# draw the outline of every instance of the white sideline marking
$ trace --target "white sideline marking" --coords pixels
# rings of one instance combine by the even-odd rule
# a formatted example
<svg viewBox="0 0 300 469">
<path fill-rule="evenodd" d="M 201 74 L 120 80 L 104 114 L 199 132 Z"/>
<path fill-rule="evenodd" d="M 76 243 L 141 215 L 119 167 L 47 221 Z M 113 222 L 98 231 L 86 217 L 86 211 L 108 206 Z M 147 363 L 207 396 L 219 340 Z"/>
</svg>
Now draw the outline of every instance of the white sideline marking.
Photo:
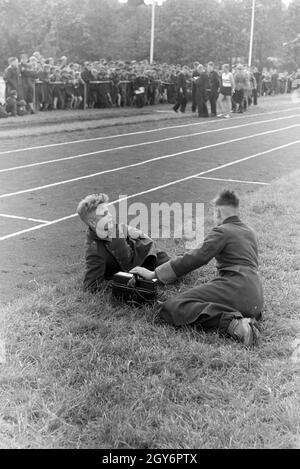
<svg viewBox="0 0 300 469">
<path fill-rule="evenodd" d="M 270 153 L 276 151 L 289 147 L 296 144 L 300 144 L 300 140 L 296 140 L 298 141 L 291 142 L 287 144 L 272 148 L 268 150 L 233 161 L 217 167 L 215 167 L 197 174 L 196 174 L 155 187 L 139 193 L 133 194 L 117 200 L 111 202 L 107 205 L 113 205 L 121 202 L 122 201 L 131 199 L 142 195 L 160 190 L 173 185 L 193 179 L 198 176 L 200 176 L 237 164 L 241 163 L 245 161 L 265 155 Z M 0 238 L 0 241 L 2 241 L 16 237 L 23 234 L 38 230 L 45 227 L 54 225 L 59 223 L 65 221 L 69 220 L 78 216 L 77 213 L 52 221 L 46 224 L 44 224 L 4 236 Z"/>
<path fill-rule="evenodd" d="M 163 127 L 159 128 L 127 133 L 105 136 L 87 139 L 75 140 L 71 141 L 45 145 L 24 148 L 4 151 L 0 152 L 0 155 L 2 155 L 21 152 L 35 150 L 55 147 L 87 142 L 98 141 L 109 139 L 119 138 L 129 136 L 145 134 L 155 132 L 172 129 L 189 127 L 192 126 L 197 126 L 206 125 L 212 123 L 220 123 L 225 121 L 220 121 L 219 119 L 200 122 Z M 232 118 L 232 120 L 238 120 L 248 118 L 253 118 L 258 116 L 267 115 L 272 115 L 277 113 L 288 112 L 296 109 L 300 110 L 300 107 L 295 107 L 274 111 L 270 111 L 265 113 L 248 114 L 241 116 Z"/>
<path fill-rule="evenodd" d="M 172 137 L 168 137 L 163 139 L 148 142 L 144 142 L 105 149 L 99 150 L 92 152 L 61 158 L 54 159 L 46 161 L 17 166 L 9 168 L 1 169 L 0 172 L 1 173 L 9 172 L 17 170 L 35 167 L 60 162 L 92 156 L 100 155 L 101 154 L 106 153 L 143 146 L 155 144 L 173 140 L 197 136 L 218 132 L 222 132 L 228 130 L 233 130 L 249 126 L 262 124 L 274 122 L 281 120 L 289 119 L 297 117 L 300 117 L 300 113 L 295 115 L 287 116 L 274 119 L 270 119 L 261 121 L 248 123 L 235 126 L 228 127 L 217 129 L 215 129 Z"/>
<path fill-rule="evenodd" d="M 135 167 L 141 166 L 157 161 L 195 152 L 224 145 L 265 135 L 279 132 L 297 127 L 300 127 L 300 123 L 279 129 L 272 130 L 233 139 L 209 145 L 172 154 L 162 156 L 146 160 L 140 162 L 106 170 L 88 175 L 82 176 L 75 178 L 45 185 L 43 186 L 39 186 L 11 193 L 8 193 L 0 195 L 0 199 L 6 198 L 23 194 L 33 192 L 63 185 L 91 178 L 110 173 L 118 172 L 127 169 Z"/>
<path fill-rule="evenodd" d="M 261 182 L 253 181 L 240 180 L 232 179 L 215 178 L 207 177 L 197 176 L 194 178 L 198 179 L 211 180 L 216 181 L 233 182 L 249 184 L 266 185 L 270 185 L 270 183 Z"/>
<path fill-rule="evenodd" d="M 8 218 L 13 219 L 23 220 L 33 222 L 41 223 L 45 224 L 49 224 L 50 222 L 48 221 L 37 219 L 30 218 L 18 216 L 9 215 L 5 214 L 0 214 L 0 217 Z"/>
</svg>

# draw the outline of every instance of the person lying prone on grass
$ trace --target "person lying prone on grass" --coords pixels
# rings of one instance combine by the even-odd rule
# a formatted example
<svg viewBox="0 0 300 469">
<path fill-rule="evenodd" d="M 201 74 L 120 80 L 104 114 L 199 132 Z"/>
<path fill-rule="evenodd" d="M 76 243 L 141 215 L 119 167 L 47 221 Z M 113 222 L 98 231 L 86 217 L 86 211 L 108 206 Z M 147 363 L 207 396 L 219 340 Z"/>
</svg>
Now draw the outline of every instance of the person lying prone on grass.
<svg viewBox="0 0 300 469">
<path fill-rule="evenodd" d="M 162 318 L 169 323 L 178 326 L 188 324 L 198 324 L 206 331 L 215 330 L 229 335 L 249 346 L 257 344 L 259 333 L 258 325 L 256 320 L 261 318 L 261 313 L 263 305 L 263 292 L 261 280 L 258 271 L 258 249 L 256 233 L 239 219 L 239 200 L 235 193 L 230 191 L 224 191 L 214 200 L 214 210 L 216 225 L 207 235 L 202 246 L 189 252 L 182 256 L 176 257 L 157 267 L 154 272 L 141 267 L 134 268 L 130 271 L 148 280 L 156 278 L 163 284 L 169 284 L 192 271 L 206 264 L 215 257 L 217 262 L 218 276 L 211 281 L 193 288 L 172 298 L 161 304 L 159 313 Z"/>
<path fill-rule="evenodd" d="M 124 224 L 117 225 L 114 220 L 109 210 L 109 197 L 105 194 L 94 194 L 88 196 L 81 201 L 78 206 L 77 211 L 81 219 L 88 226 L 86 241 L 86 250 L 85 254 L 86 266 L 84 278 L 83 282 L 84 290 L 94 292 L 100 289 L 104 279 L 109 280 L 119 271 L 127 272 L 134 267 L 139 266 L 146 268 L 149 272 L 153 271 L 157 267 L 170 259 L 168 255 L 164 252 L 157 250 L 153 240 L 141 231 Z"/>
</svg>

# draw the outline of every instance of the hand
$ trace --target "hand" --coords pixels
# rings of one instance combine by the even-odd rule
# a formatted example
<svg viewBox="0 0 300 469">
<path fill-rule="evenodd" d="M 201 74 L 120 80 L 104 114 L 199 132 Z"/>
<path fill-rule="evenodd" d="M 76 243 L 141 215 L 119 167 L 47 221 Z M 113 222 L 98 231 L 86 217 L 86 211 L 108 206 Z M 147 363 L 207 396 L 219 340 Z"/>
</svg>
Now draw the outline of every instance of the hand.
<svg viewBox="0 0 300 469">
<path fill-rule="evenodd" d="M 128 234 L 132 239 L 136 240 L 137 239 L 141 239 L 146 237 L 142 231 L 130 226 L 128 226 Z"/>
<path fill-rule="evenodd" d="M 151 280 L 155 278 L 156 278 L 156 276 L 155 272 L 149 271 L 148 269 L 141 267 L 136 267 L 129 272 L 132 274 L 136 274 L 147 280 Z"/>
</svg>

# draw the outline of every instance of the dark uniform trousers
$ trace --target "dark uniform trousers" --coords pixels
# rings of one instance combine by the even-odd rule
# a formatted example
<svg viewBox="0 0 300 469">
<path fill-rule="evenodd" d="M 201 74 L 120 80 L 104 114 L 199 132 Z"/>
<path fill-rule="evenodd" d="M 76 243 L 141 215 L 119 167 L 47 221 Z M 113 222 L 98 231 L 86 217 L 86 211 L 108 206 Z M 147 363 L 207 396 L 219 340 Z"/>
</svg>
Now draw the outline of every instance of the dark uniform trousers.
<svg viewBox="0 0 300 469">
<path fill-rule="evenodd" d="M 196 96 L 197 92 L 196 81 L 193 80 L 192 83 L 192 112 L 196 112 L 197 108 L 197 100 Z M 192 74 L 192 78 L 194 78 L 199 77 L 200 73 L 196 70 L 194 70 Z"/>
<path fill-rule="evenodd" d="M 156 250 L 154 241 L 143 233 L 139 238 L 133 238 L 130 234 L 130 229 L 125 225 L 121 226 L 117 226 L 117 236 L 113 239 L 103 240 L 99 239 L 96 233 L 89 228 L 87 234 L 85 259 L 86 257 L 86 269 L 84 279 L 84 290 L 95 292 L 101 288 L 103 281 L 112 279 L 113 275 L 120 271 L 128 272 L 136 266 L 141 266 L 153 271 L 158 266 L 168 261 L 170 258 L 165 252 Z"/>
<path fill-rule="evenodd" d="M 32 70 L 31 70 L 29 66 L 25 64 L 26 65 L 22 65 L 21 70 L 22 81 L 23 95 L 24 100 L 29 104 L 33 103 L 34 99 L 34 93 L 35 81 L 37 77 L 38 79 L 38 74 Z"/>
<path fill-rule="evenodd" d="M 232 97 L 232 103 L 234 112 L 235 111 L 237 110 L 242 113 L 243 111 L 244 90 L 243 88 L 242 88 L 238 89 L 236 89 Z M 237 108 L 238 105 L 238 110 Z"/>
<path fill-rule="evenodd" d="M 176 98 L 176 102 L 174 106 L 173 105 L 173 110 L 177 112 L 180 107 L 180 111 L 184 113 L 186 108 L 187 102 L 187 86 L 185 77 L 183 73 L 179 73 L 178 77 L 177 77 Z"/>
<path fill-rule="evenodd" d="M 217 107 L 216 105 L 219 94 L 220 82 L 219 77 L 216 71 L 213 71 L 208 74 L 209 80 L 209 92 L 208 97 L 210 102 L 211 110 L 211 114 L 212 116 L 216 116 L 217 111 Z"/>
<path fill-rule="evenodd" d="M 205 72 L 201 72 L 199 78 L 197 79 L 196 86 L 196 95 L 198 111 L 198 116 L 201 117 L 208 117 L 207 100 L 208 102 L 208 90 L 210 85 L 209 82 L 208 76 Z"/>
<path fill-rule="evenodd" d="M 170 283 L 184 275 L 206 264 L 215 256 L 219 275 L 210 282 L 195 287 L 177 296 L 166 301 L 162 306 L 160 312 L 161 317 L 169 323 L 178 326 L 189 324 L 195 324 L 200 326 L 205 330 L 217 330 L 221 333 L 225 333 L 232 319 L 246 317 L 260 318 L 263 305 L 263 294 L 261 281 L 257 271 L 258 267 L 257 240 L 254 232 L 236 217 L 230 217 L 221 225 L 215 228 L 209 233 L 201 247 L 168 262 L 156 269 L 157 278 L 163 283 Z"/>
</svg>

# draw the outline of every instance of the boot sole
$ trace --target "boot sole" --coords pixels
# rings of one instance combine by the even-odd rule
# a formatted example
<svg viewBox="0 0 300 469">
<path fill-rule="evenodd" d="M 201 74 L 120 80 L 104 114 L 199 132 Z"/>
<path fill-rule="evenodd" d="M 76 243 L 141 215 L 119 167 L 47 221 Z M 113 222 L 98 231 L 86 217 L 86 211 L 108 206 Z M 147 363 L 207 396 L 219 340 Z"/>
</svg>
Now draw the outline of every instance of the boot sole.
<svg viewBox="0 0 300 469">
<path fill-rule="evenodd" d="M 259 345 L 261 333 L 260 332 L 260 328 L 256 320 L 254 319 L 250 319 L 249 324 L 249 325 L 251 329 L 251 337 L 248 344 L 245 344 L 247 347 L 252 348 Z"/>
</svg>

